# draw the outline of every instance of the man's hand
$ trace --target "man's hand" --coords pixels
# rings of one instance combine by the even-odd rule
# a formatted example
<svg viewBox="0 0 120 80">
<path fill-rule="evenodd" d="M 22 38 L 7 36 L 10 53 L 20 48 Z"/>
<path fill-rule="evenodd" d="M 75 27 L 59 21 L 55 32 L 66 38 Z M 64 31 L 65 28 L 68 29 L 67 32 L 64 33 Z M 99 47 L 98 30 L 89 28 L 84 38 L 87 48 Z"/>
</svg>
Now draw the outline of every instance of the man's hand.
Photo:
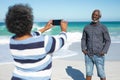
<svg viewBox="0 0 120 80">
<path fill-rule="evenodd" d="M 100 56 L 104 56 L 104 53 L 102 52 L 101 51 Z"/>
<path fill-rule="evenodd" d="M 86 50 L 82 50 L 82 52 L 86 55 L 88 52 Z"/>
</svg>

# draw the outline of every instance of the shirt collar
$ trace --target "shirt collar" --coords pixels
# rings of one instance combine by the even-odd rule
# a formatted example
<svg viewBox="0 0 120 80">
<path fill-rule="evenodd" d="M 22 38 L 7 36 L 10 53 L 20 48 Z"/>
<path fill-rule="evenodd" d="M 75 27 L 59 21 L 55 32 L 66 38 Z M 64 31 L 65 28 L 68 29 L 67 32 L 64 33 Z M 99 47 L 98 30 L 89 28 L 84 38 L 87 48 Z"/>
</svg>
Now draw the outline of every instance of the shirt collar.
<svg viewBox="0 0 120 80">
<path fill-rule="evenodd" d="M 91 22 L 90 25 L 95 26 L 97 26 L 101 23 L 99 22 Z"/>
</svg>

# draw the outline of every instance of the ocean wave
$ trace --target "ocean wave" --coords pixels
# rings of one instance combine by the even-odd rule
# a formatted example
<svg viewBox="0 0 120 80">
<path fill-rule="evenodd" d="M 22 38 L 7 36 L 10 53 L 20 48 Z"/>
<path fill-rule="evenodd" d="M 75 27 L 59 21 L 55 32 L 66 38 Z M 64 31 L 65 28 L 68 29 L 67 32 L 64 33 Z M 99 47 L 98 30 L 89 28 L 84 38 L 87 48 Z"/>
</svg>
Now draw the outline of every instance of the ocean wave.
<svg viewBox="0 0 120 80">
<path fill-rule="evenodd" d="M 74 42 L 81 42 L 82 32 L 67 32 L 67 44 L 69 45 Z M 0 44 L 8 44 L 9 42 L 10 36 L 0 36 Z M 118 36 L 110 36 L 111 38 L 111 42 L 114 43 L 120 43 L 120 35 L 116 35 Z M 37 27 L 36 24 L 35 26 Z M 49 30 L 48 32 L 50 32 Z"/>
<path fill-rule="evenodd" d="M 0 36 L 0 45 L 3 44 L 8 44 L 10 40 L 10 37 L 6 36 Z"/>
</svg>

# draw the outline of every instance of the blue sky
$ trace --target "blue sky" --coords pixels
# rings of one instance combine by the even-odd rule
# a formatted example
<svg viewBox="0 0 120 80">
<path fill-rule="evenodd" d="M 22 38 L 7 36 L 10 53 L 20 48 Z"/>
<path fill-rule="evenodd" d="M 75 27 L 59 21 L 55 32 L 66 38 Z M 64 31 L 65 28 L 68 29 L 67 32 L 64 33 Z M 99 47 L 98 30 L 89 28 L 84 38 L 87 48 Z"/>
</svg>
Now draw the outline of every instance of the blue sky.
<svg viewBox="0 0 120 80">
<path fill-rule="evenodd" d="M 102 16 L 101 21 L 120 21 L 120 0 L 0 0 L 0 21 L 4 21 L 6 12 L 7 12 L 9 6 L 20 3 L 27 4 L 28 4 L 33 8 L 34 20 L 35 21 L 47 21 L 51 19 L 64 19 L 70 21 L 90 21 L 91 19 L 91 14 L 94 9 L 100 9 L 102 13 Z"/>
</svg>

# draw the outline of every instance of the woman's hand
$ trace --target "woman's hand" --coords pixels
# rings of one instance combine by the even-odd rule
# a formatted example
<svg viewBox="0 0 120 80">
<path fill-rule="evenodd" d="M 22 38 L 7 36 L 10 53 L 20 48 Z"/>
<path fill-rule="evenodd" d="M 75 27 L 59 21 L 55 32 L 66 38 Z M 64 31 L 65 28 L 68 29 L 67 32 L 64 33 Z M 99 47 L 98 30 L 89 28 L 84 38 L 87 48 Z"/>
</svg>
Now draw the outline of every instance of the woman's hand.
<svg viewBox="0 0 120 80">
<path fill-rule="evenodd" d="M 61 20 L 60 27 L 61 25 L 61 31 L 67 32 L 67 27 L 68 23 L 65 21 Z"/>
<path fill-rule="evenodd" d="M 50 20 L 46 25 L 45 27 L 39 30 L 41 33 L 42 33 L 49 29 L 53 26 L 52 24 L 52 20 Z"/>
</svg>

